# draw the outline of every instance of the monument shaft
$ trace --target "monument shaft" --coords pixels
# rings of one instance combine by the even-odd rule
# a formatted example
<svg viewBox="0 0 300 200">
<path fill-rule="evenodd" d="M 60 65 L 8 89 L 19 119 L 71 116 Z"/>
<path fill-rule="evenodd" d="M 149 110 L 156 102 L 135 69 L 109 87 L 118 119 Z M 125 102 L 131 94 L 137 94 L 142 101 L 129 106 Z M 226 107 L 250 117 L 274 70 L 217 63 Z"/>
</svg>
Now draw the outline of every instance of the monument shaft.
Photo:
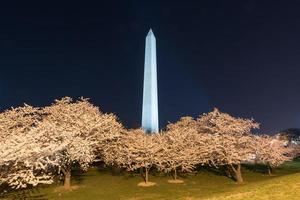
<svg viewBox="0 0 300 200">
<path fill-rule="evenodd" d="M 144 78 L 143 97 L 142 120 L 142 128 L 147 132 L 151 133 L 155 133 L 159 132 L 158 117 L 158 105 L 157 82 L 157 73 L 156 50 L 156 40 L 151 28 L 146 37 L 145 46 L 145 50 L 144 73 Z"/>
</svg>

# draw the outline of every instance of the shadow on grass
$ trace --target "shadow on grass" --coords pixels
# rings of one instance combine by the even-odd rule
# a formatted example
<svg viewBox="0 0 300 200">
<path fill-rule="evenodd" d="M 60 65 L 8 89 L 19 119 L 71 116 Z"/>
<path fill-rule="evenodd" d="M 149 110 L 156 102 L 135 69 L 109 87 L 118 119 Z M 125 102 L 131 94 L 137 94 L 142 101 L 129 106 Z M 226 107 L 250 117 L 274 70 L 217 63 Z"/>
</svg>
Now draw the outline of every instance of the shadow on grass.
<svg viewBox="0 0 300 200">
<path fill-rule="evenodd" d="M 47 189 L 49 189 L 49 185 L 39 185 L 35 187 L 29 186 L 28 187 L 24 189 L 20 189 L 16 190 L 11 188 L 6 185 L 2 185 L 0 188 L 0 199 L 9 200 L 45 200 L 52 199 L 49 197 L 49 193 Z M 80 170 L 74 169 L 76 170 L 72 170 L 72 185 L 76 185 L 82 183 L 85 177 L 84 172 Z M 62 186 L 63 184 L 63 179 L 60 175 L 53 181 L 55 182 L 51 185 L 54 186 Z"/>
<path fill-rule="evenodd" d="M 4 187 L 0 188 L 0 191 L 4 191 L 2 192 L 4 193 L 0 194 L 0 199 L 19 200 L 48 200 L 49 198 L 46 194 L 41 192 L 46 186 L 39 186 L 37 187 L 32 187 L 15 191 L 7 187 L 3 188 Z"/>
<path fill-rule="evenodd" d="M 217 168 L 208 166 L 201 166 L 197 168 L 196 172 L 198 173 L 200 172 L 205 173 L 209 175 L 209 174 L 213 174 L 213 175 L 226 177 L 234 181 L 235 181 L 234 176 L 233 178 L 229 171 L 227 167 L 225 166 L 221 166 Z"/>
<path fill-rule="evenodd" d="M 75 184 L 81 184 L 83 182 L 85 174 L 84 175 L 84 171 L 78 170 L 72 170 L 72 179 Z M 62 179 L 61 182 L 63 181 Z"/>
<path fill-rule="evenodd" d="M 261 174 L 266 174 L 268 173 L 268 169 L 266 165 L 262 164 L 245 164 L 243 165 L 244 169 L 248 170 L 252 172 L 263 173 Z"/>
</svg>

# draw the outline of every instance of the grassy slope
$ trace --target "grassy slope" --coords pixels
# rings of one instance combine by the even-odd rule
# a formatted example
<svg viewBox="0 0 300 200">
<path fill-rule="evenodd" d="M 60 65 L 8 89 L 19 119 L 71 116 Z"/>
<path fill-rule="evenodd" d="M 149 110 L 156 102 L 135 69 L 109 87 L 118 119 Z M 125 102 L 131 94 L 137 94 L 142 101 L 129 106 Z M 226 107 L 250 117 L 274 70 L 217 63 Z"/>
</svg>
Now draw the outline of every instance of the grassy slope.
<svg viewBox="0 0 300 200">
<path fill-rule="evenodd" d="M 272 179 L 272 180 L 263 181 L 256 183 L 252 183 L 240 188 L 232 189 L 228 192 L 222 193 L 206 199 L 207 200 L 254 200 L 252 199 L 259 200 L 281 200 L 285 199 L 292 200 L 300 200 L 300 174 L 298 173 L 296 174 L 288 175 Z"/>
<path fill-rule="evenodd" d="M 70 200 L 76 199 L 111 200 L 122 199 L 126 200 L 157 199 L 170 199 L 174 200 L 178 199 L 193 200 L 199 199 L 214 200 L 220 200 L 224 199 L 228 200 L 269 199 L 288 199 L 292 200 L 296 199 L 300 199 L 300 174 L 294 172 L 300 171 L 299 162 L 295 162 L 287 165 L 283 168 L 277 171 L 277 175 L 270 177 L 260 173 L 256 173 L 244 170 L 244 174 L 245 184 L 239 185 L 227 178 L 213 173 L 201 170 L 197 175 L 191 175 L 183 177 L 185 184 L 176 185 L 168 183 L 168 177 L 156 175 L 150 177 L 151 181 L 156 182 L 158 185 L 148 188 L 137 187 L 137 183 L 141 181 L 140 177 L 135 175 L 127 174 L 120 176 L 112 176 L 110 172 L 106 171 L 100 171 L 93 169 L 81 176 L 79 176 L 72 182 L 80 187 L 73 191 L 60 194 L 57 190 L 56 185 L 40 187 L 37 189 L 13 193 L 8 199 L 20 199 L 25 196 L 36 199 L 53 199 Z"/>
</svg>

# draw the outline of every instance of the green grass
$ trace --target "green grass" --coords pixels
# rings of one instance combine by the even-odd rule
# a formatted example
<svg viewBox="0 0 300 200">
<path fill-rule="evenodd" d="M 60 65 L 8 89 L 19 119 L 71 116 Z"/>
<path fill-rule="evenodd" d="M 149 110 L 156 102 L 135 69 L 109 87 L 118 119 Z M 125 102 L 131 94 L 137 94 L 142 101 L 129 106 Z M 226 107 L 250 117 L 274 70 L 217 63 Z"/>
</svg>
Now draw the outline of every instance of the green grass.
<svg viewBox="0 0 300 200">
<path fill-rule="evenodd" d="M 199 170 L 197 174 L 193 175 L 186 175 L 180 178 L 185 181 L 184 184 L 171 184 L 166 181 L 171 178 L 161 174 L 152 174 L 149 180 L 158 184 L 148 188 L 141 188 L 136 185 L 143 180 L 136 174 L 132 174 L 126 173 L 122 175 L 117 175 L 113 176 L 109 170 L 98 170 L 95 168 L 90 169 L 87 173 L 77 176 L 72 180 L 74 185 L 78 185 L 78 188 L 67 192 L 59 192 L 57 189 L 59 185 L 44 186 L 10 193 L 6 195 L 5 199 L 51 199 L 72 200 L 76 199 L 80 200 L 85 199 L 98 200 L 151 200 L 155 199 L 174 200 L 178 199 L 187 200 L 195 200 L 199 199 L 212 200 L 237 200 L 268 199 L 277 200 L 286 199 L 293 200 L 300 199 L 300 172 L 300 161 L 288 163 L 276 171 L 276 175 L 270 177 L 262 173 L 253 172 L 248 169 L 244 168 L 243 172 L 245 183 L 242 185 L 238 185 L 229 178 L 204 170 Z M 263 169 L 261 166 L 258 171 Z"/>
</svg>

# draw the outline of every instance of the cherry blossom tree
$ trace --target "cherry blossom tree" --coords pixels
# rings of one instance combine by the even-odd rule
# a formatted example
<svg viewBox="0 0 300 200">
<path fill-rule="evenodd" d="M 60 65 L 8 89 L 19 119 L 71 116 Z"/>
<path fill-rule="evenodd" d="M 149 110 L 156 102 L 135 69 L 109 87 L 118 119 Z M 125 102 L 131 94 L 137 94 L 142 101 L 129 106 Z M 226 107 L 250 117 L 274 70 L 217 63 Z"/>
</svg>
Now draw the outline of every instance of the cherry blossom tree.
<svg viewBox="0 0 300 200">
<path fill-rule="evenodd" d="M 156 165 L 157 161 L 157 154 L 161 149 L 162 143 L 162 139 L 160 134 L 145 134 L 144 130 L 138 129 L 130 130 L 125 132 L 115 141 L 110 144 L 104 151 L 104 159 L 107 164 L 115 165 L 119 167 L 124 168 L 128 171 L 133 171 L 139 169 L 141 169 L 145 172 L 141 174 L 145 182 L 145 186 L 149 185 L 153 185 L 154 183 L 149 182 L 149 170 Z"/>
<path fill-rule="evenodd" d="M 252 145 L 253 143 L 253 137 L 245 135 L 240 136 L 226 135 L 215 135 L 212 139 L 210 145 L 213 145 L 215 149 L 212 154 L 211 161 L 212 165 L 217 167 L 222 166 L 226 167 L 229 173 L 228 175 L 238 182 L 242 184 L 243 180 L 241 168 L 241 164 L 249 159 L 253 153 Z"/>
<path fill-rule="evenodd" d="M 182 182 L 181 180 L 177 180 L 177 170 L 179 169 L 183 172 L 192 172 L 197 164 L 205 164 L 209 161 L 210 155 L 210 147 L 212 146 L 207 146 L 207 144 L 210 140 L 210 135 L 206 134 L 198 134 L 197 130 L 195 126 L 197 122 L 190 117 L 183 117 L 177 122 L 173 124 L 168 124 L 166 131 L 162 135 L 163 142 L 162 143 L 162 151 L 160 151 L 156 154 L 157 158 L 157 164 L 158 169 L 167 172 L 173 171 L 174 173 L 173 177 L 175 181 L 168 181 L 171 182 Z"/>
<path fill-rule="evenodd" d="M 49 136 L 53 141 L 63 141 L 67 143 L 64 150 L 60 152 L 60 158 L 58 166 L 59 170 L 64 174 L 64 184 L 65 188 L 70 188 L 71 171 L 72 165 L 76 163 L 83 170 L 87 170 L 89 164 L 93 162 L 98 155 L 97 151 L 101 150 L 106 143 L 114 138 L 119 136 L 122 126 L 117 120 L 115 115 L 111 114 L 104 114 L 96 107 L 89 103 L 87 99 L 81 99 L 78 101 L 73 101 L 68 96 L 60 100 L 56 100 L 54 104 L 48 107 L 45 107 L 44 110 L 47 114 L 39 128 L 45 131 L 45 134 Z"/>
<path fill-rule="evenodd" d="M 212 134 L 214 136 L 209 145 L 212 145 L 214 149 L 211 159 L 211 163 L 216 166 L 226 166 L 228 169 L 231 176 L 239 183 L 243 182 L 241 171 L 241 163 L 249 158 L 253 152 L 252 147 L 254 143 L 253 139 L 251 136 L 251 129 L 259 128 L 259 124 L 252 119 L 248 119 L 236 118 L 229 115 L 225 113 L 220 112 L 218 109 L 214 109 L 211 113 L 204 114 L 197 119 L 198 125 L 199 130 L 208 134 Z"/>
<path fill-rule="evenodd" d="M 268 167 L 268 174 L 271 175 L 272 173 L 272 169 L 277 167 L 284 163 L 284 162 L 292 160 L 292 156 L 291 153 L 293 149 L 284 145 L 285 143 L 284 141 L 265 135 L 261 135 L 263 136 L 256 136 L 255 139 L 255 145 L 253 145 L 256 154 L 255 155 L 257 160 L 267 165 Z"/>
<path fill-rule="evenodd" d="M 278 133 L 273 136 L 276 139 L 281 141 L 284 145 L 284 146 L 289 148 L 288 156 L 294 158 L 298 158 L 300 155 L 300 142 L 299 129 L 292 128 Z"/>
<path fill-rule="evenodd" d="M 99 109 L 88 102 L 86 98 L 78 101 L 73 101 L 68 96 L 60 100 L 56 100 L 53 105 L 43 108 L 34 108 L 27 106 L 11 110 L 1 114 L 0 119 L 1 130 L 5 133 L 2 137 L 0 143 L 0 148 L 1 156 L 0 161 L 1 175 L 1 182 L 7 182 L 12 186 L 17 188 L 26 187 L 27 184 L 36 185 L 40 183 L 51 183 L 56 171 L 62 172 L 65 178 L 64 184 L 65 188 L 70 188 L 71 169 L 72 165 L 76 163 L 81 169 L 86 170 L 91 162 L 98 156 L 100 150 L 111 140 L 119 136 L 122 126 L 113 114 L 105 114 L 99 111 Z M 5 140 L 2 139 L 5 135 Z"/>
</svg>

